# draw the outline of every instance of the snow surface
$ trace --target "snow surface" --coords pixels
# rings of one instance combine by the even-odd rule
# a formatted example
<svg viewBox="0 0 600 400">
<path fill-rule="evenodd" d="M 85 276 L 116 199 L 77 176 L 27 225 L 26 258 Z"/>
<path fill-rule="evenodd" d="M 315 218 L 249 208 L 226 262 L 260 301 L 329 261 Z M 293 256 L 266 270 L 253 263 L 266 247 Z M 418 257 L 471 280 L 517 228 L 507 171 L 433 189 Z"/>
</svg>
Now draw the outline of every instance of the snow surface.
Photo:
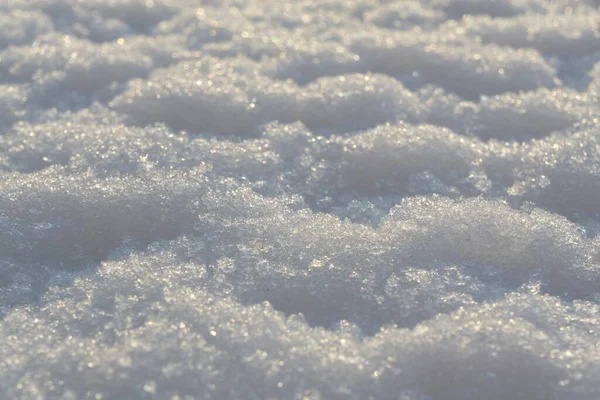
<svg viewBox="0 0 600 400">
<path fill-rule="evenodd" d="M 600 400 L 600 2 L 596 0 L 297 0 L 0 0 L 0 399 L 193 399 Z"/>
</svg>

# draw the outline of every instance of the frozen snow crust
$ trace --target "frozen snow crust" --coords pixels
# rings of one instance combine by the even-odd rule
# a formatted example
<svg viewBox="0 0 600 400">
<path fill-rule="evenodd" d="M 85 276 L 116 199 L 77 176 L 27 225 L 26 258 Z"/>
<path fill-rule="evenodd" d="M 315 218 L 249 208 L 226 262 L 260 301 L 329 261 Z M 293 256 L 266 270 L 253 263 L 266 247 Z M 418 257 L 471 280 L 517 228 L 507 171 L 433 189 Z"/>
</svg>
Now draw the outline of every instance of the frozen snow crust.
<svg viewBox="0 0 600 400">
<path fill-rule="evenodd" d="M 277 1 L 255 0 L 0 0 L 0 399 L 190 399 L 599 400 L 600 393 L 600 2 L 567 0 L 321 0 Z"/>
</svg>

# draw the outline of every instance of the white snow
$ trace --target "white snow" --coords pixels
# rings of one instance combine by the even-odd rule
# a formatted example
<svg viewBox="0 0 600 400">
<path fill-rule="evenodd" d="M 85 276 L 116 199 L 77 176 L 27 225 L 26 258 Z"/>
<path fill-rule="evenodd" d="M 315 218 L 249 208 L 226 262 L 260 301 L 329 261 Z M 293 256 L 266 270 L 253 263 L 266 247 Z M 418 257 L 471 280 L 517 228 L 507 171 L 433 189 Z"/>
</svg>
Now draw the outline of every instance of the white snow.
<svg viewBox="0 0 600 400">
<path fill-rule="evenodd" d="M 600 395 L 600 5 L 597 0 L 310 0 L 288 1 L 244 0 L 0 0 L 0 399 L 192 399 L 597 400 Z"/>
</svg>

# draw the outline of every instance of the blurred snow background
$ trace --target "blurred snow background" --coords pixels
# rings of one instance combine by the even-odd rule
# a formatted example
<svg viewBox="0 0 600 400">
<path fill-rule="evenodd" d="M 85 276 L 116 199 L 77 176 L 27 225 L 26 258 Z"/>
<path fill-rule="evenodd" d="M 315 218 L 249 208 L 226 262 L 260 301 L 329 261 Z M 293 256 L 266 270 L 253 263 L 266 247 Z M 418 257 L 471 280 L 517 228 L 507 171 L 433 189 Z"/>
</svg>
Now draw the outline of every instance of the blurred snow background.
<svg viewBox="0 0 600 400">
<path fill-rule="evenodd" d="M 600 5 L 597 0 L 355 0 L 268 1 L 264 0 L 0 0 L 0 399 L 340 399 L 457 400 L 544 399 L 597 400 L 600 396 Z"/>
</svg>

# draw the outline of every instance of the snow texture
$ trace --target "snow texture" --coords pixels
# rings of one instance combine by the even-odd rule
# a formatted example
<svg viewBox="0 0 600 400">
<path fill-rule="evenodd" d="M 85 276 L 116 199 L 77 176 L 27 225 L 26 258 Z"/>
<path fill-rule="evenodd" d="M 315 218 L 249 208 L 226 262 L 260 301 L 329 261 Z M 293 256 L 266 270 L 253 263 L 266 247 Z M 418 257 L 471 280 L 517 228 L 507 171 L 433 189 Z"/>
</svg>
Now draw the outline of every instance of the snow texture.
<svg viewBox="0 0 600 400">
<path fill-rule="evenodd" d="M 600 394 L 600 2 L 596 0 L 297 0 L 0 0 L 0 399 L 182 399 L 599 400 Z"/>
</svg>

